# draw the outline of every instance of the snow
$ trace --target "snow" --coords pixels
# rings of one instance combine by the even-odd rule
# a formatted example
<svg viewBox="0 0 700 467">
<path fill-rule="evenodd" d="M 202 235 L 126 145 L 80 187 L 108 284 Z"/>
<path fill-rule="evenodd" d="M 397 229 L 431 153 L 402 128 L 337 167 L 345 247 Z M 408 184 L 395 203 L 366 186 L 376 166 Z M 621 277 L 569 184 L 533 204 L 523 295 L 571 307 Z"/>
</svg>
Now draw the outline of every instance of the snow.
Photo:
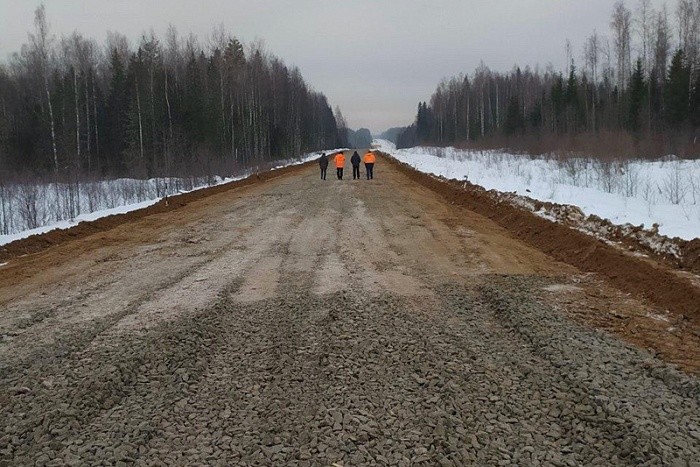
<svg viewBox="0 0 700 467">
<path fill-rule="evenodd" d="M 648 230 L 657 223 L 661 235 L 689 240 L 700 237 L 700 160 L 681 160 L 672 156 L 652 161 L 635 160 L 626 162 L 605 164 L 590 158 L 574 158 L 564 161 L 543 156 L 535 157 L 499 151 L 476 151 L 451 148 L 418 147 L 397 150 L 394 144 L 385 140 L 374 140 L 376 147 L 420 171 L 452 179 L 465 180 L 490 190 L 514 193 L 541 201 L 578 206 L 585 215 L 594 214 L 615 224 L 644 225 Z"/>
<path fill-rule="evenodd" d="M 158 202 L 162 198 L 159 198 L 148 201 L 121 206 L 115 208 L 95 211 L 91 213 L 78 215 L 73 221 L 68 220 L 56 222 L 49 225 L 27 230 L 13 234 L 4 235 L 0 235 L 0 246 L 16 240 L 26 238 L 32 235 L 42 234 L 57 229 L 66 229 L 74 226 L 83 221 L 92 221 L 105 216 L 125 213 L 150 206 Z"/>
<path fill-rule="evenodd" d="M 26 238 L 30 236 L 45 233 L 57 229 L 68 229 L 81 222 L 92 221 L 107 216 L 126 213 L 148 207 L 162 200 L 163 196 L 152 196 L 147 200 L 119 205 L 114 207 L 82 213 L 71 220 L 53 220 L 42 226 L 32 229 L 26 229 L 16 232 L 0 236 L 0 245 L 4 245 L 14 241 Z M 112 192 L 110 198 L 118 198 L 117 203 L 125 197 L 113 193 L 118 190 L 120 185 L 137 186 L 142 191 L 149 193 L 154 192 L 154 188 L 165 183 L 173 183 L 174 179 L 153 179 L 147 180 L 119 179 L 99 182 L 101 189 L 107 192 Z M 48 212 L 52 204 L 61 202 L 56 199 L 56 191 L 54 184 L 38 186 L 39 192 L 45 196 L 38 204 Z M 277 170 L 285 167 L 302 164 L 318 158 L 322 151 L 305 154 L 298 158 L 282 161 L 268 170 Z M 190 190 L 177 189 L 174 193 L 184 193 L 223 184 L 234 182 L 245 178 L 252 173 L 248 173 L 242 176 L 224 178 L 216 177 L 213 182 L 199 185 Z M 342 148 L 324 152 L 328 153 L 338 152 L 346 149 Z M 9 206 L 13 208 L 12 199 Z M 15 211 L 16 216 L 20 215 Z"/>
</svg>

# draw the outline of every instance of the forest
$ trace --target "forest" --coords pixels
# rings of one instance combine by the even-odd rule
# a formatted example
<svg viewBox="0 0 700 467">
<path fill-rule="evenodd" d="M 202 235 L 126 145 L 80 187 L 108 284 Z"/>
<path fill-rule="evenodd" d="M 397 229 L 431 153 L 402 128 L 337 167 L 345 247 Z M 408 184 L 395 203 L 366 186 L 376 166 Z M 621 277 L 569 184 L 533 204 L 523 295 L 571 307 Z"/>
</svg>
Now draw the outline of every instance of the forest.
<svg viewBox="0 0 700 467">
<path fill-rule="evenodd" d="M 52 36 L 44 5 L 36 9 L 34 28 L 27 43 L 0 68 L 0 178 L 7 179 L 21 175 L 25 178 L 49 177 L 53 180 L 71 180 L 94 177 L 126 177 L 147 178 L 168 176 L 229 175 L 254 165 L 299 156 L 306 151 L 339 146 L 343 137 L 336 127 L 336 120 L 325 96 L 308 87 L 297 68 L 286 66 L 282 60 L 268 53 L 260 42 L 244 45 L 222 27 L 215 28 L 204 43 L 194 36 L 183 37 L 171 26 L 163 39 L 152 33 L 143 34 L 134 47 L 121 33 L 109 33 L 105 44 L 101 45 L 77 32 L 59 39 Z"/>
<path fill-rule="evenodd" d="M 673 13 L 664 5 L 656 11 L 649 0 L 640 0 L 632 9 L 620 0 L 613 5 L 607 36 L 593 31 L 576 54 L 569 40 L 565 45 L 567 69 L 558 72 L 551 67 L 515 67 L 509 72 L 493 72 L 483 62 L 471 75 L 462 75 L 442 80 L 428 102 L 419 103 L 415 122 L 398 137 L 398 147 L 409 147 L 421 144 L 481 148 L 503 148 L 535 154 L 565 152 L 608 157 L 655 157 L 668 154 L 690 157 L 699 155 L 697 137 L 700 126 L 700 0 L 679 0 Z"/>
</svg>

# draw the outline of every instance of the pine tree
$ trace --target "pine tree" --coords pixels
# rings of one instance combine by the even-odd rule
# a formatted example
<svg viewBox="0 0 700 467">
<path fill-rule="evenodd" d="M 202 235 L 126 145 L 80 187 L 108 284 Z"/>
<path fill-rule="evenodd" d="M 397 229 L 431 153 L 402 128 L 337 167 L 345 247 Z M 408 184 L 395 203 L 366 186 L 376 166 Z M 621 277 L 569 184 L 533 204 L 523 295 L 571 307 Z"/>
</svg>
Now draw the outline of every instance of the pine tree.
<svg viewBox="0 0 700 467">
<path fill-rule="evenodd" d="M 564 114 L 566 106 L 566 99 L 563 82 L 562 74 L 558 74 L 554 79 L 551 91 L 551 99 L 554 117 L 554 131 L 563 131 L 564 127 Z"/>
<path fill-rule="evenodd" d="M 537 100 L 535 104 L 532 108 L 528 116 L 528 122 L 531 127 L 536 130 L 539 130 L 542 124 L 543 119 L 542 110 L 542 100 Z"/>
<path fill-rule="evenodd" d="M 428 107 L 426 102 L 420 102 L 418 108 L 418 112 L 416 120 L 416 137 L 419 143 L 429 140 L 430 136 L 430 119 L 428 113 Z"/>
<path fill-rule="evenodd" d="M 575 131 L 578 127 L 580 119 L 581 108 L 579 94 L 579 88 L 575 65 L 573 59 L 571 61 L 570 71 L 564 96 L 567 110 L 566 131 Z"/>
<path fill-rule="evenodd" d="M 696 128 L 700 127 L 700 73 L 696 72 L 695 75 L 695 83 L 694 81 L 689 107 L 689 111 L 690 123 Z"/>
<path fill-rule="evenodd" d="M 104 131 L 104 144 L 105 150 L 111 157 L 106 169 L 117 173 L 122 172 L 126 169 L 122 157 L 126 146 L 128 114 L 128 96 L 125 64 L 123 62 L 117 49 L 111 51 L 110 65 L 111 69 L 111 79 L 108 92 Z"/>
<path fill-rule="evenodd" d="M 629 90 L 628 126 L 631 132 L 638 132 L 641 127 L 640 119 L 641 115 L 641 111 L 644 105 L 647 95 L 647 90 L 644 78 L 644 72 L 642 66 L 642 60 L 638 59 L 630 81 Z"/>
<path fill-rule="evenodd" d="M 683 51 L 680 48 L 674 55 L 671 64 L 665 89 L 665 113 L 667 121 L 673 125 L 679 125 L 687 122 L 689 109 L 688 94 L 690 75 L 690 70 L 686 63 Z"/>
<path fill-rule="evenodd" d="M 525 129 L 524 118 L 521 105 L 517 95 L 514 95 L 510 97 L 507 109 L 505 122 L 504 123 L 504 130 L 507 135 L 522 134 Z"/>
</svg>

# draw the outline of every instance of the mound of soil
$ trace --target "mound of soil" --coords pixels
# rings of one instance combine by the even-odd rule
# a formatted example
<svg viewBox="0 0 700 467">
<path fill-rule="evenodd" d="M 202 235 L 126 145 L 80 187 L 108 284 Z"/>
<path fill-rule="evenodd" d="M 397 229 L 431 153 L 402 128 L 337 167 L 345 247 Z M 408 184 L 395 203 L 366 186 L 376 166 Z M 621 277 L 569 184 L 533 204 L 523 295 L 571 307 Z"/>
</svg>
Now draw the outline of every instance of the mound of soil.
<svg viewBox="0 0 700 467">
<path fill-rule="evenodd" d="M 685 243 L 682 249 L 683 267 L 684 267 L 693 271 L 700 271 L 700 239 L 695 239 L 686 243 Z"/>
<path fill-rule="evenodd" d="M 572 265 L 583 271 L 599 274 L 622 291 L 643 297 L 655 305 L 672 313 L 679 314 L 696 324 L 700 323 L 700 290 L 690 282 L 662 265 L 630 256 L 591 236 L 537 216 L 531 212 L 494 198 L 483 188 L 466 182 L 435 177 L 421 172 L 385 154 L 385 159 L 411 179 L 439 194 L 452 204 L 459 205 L 491 219 L 508 230 L 517 238 L 558 260 Z M 685 253 L 691 261 L 700 262 L 700 241 L 696 240 L 688 244 Z"/>
<path fill-rule="evenodd" d="M 274 178 L 301 170 L 314 162 L 307 163 L 258 173 L 241 180 L 168 197 L 149 207 L 122 214 L 108 216 L 92 221 L 81 222 L 75 226 L 67 229 L 56 229 L 46 233 L 35 235 L 0 246 L 0 262 L 4 262 L 17 257 L 40 252 L 55 245 L 69 241 L 84 238 L 97 233 L 107 231 L 120 225 L 152 215 L 178 209 L 194 201 L 230 190 L 269 180 Z"/>
<path fill-rule="evenodd" d="M 516 206 L 524 207 L 539 216 L 544 217 L 593 236 L 614 243 L 624 251 L 639 253 L 649 256 L 669 266 L 673 269 L 681 269 L 700 274 L 700 240 L 689 241 L 676 237 L 670 237 L 660 234 L 657 225 L 647 228 L 642 225 L 623 224 L 619 225 L 593 214 L 586 216 L 577 206 L 547 202 L 516 194 L 512 192 L 501 192 L 494 190 L 490 190 L 486 193 L 499 202 L 504 201 Z"/>
</svg>

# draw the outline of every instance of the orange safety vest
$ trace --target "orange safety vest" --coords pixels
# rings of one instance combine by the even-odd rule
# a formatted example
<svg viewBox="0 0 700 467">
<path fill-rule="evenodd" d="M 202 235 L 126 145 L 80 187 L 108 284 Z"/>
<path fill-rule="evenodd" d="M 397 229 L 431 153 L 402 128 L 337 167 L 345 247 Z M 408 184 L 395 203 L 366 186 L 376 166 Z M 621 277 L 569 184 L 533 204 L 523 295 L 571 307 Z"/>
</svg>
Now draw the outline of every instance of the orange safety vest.
<svg viewBox="0 0 700 467">
<path fill-rule="evenodd" d="M 345 163 L 345 157 L 343 153 L 338 153 L 335 157 L 334 161 L 335 159 L 336 168 L 343 168 Z"/>
<path fill-rule="evenodd" d="M 375 163 L 376 159 L 375 155 L 371 152 L 369 152 L 365 154 L 364 159 L 364 163 L 366 164 L 373 163 L 371 164 Z"/>
</svg>

